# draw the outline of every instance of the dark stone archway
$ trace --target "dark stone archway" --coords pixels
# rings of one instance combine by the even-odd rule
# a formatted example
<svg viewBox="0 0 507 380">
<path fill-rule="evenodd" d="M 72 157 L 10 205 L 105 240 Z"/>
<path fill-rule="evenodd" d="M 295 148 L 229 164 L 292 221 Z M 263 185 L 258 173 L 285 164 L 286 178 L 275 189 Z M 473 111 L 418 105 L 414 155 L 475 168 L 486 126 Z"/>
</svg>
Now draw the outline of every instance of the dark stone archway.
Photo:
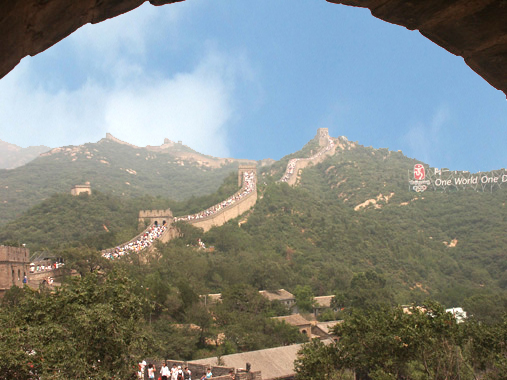
<svg viewBox="0 0 507 380">
<path fill-rule="evenodd" d="M 419 30 L 421 34 L 453 54 L 463 57 L 466 63 L 470 67 L 494 87 L 502 91 L 507 95 L 507 0 L 423 0 L 326 0 L 332 3 L 369 8 L 374 16 L 385 21 L 403 26 L 411 30 Z M 2 2 L 0 9 L 0 79 L 12 70 L 25 56 L 38 54 L 66 37 L 85 24 L 101 22 L 132 10 L 143 4 L 147 0 L 15 0 Z M 185 0 L 148 0 L 155 6 L 169 4 Z"/>
</svg>

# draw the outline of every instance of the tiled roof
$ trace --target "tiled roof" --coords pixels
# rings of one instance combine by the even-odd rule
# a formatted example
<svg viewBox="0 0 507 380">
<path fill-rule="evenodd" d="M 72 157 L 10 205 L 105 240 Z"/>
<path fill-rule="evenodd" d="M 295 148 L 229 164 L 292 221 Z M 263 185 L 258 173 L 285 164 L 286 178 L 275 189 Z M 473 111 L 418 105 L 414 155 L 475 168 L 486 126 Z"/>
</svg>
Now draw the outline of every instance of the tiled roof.
<svg viewBox="0 0 507 380">
<path fill-rule="evenodd" d="M 297 357 L 297 352 L 302 348 L 300 344 L 286 346 L 235 354 L 221 356 L 221 364 L 227 367 L 241 368 L 245 368 L 247 363 L 251 363 L 251 371 L 261 371 L 262 379 L 269 380 L 293 376 L 295 375 L 294 366 L 294 361 Z M 202 364 L 212 366 L 216 366 L 219 360 L 215 357 L 210 358 L 201 359 L 188 362 L 191 363 Z"/>
<path fill-rule="evenodd" d="M 335 326 L 335 325 L 344 322 L 341 320 L 337 320 L 339 321 L 334 321 L 320 322 L 316 324 L 316 328 L 317 327 L 321 330 L 327 334 L 331 334 L 330 329 Z"/>
<path fill-rule="evenodd" d="M 317 307 L 326 308 L 330 308 L 331 306 L 331 302 L 334 297 L 334 295 L 330 295 L 328 296 L 324 296 L 314 297 L 315 302 Z"/>
<path fill-rule="evenodd" d="M 311 322 L 306 319 L 300 314 L 292 314 L 292 315 L 276 317 L 272 318 L 279 321 L 284 321 L 288 324 L 295 326 L 302 326 L 311 324 Z"/>
<path fill-rule="evenodd" d="M 284 289 L 280 289 L 278 290 L 273 292 L 265 290 L 259 291 L 259 293 L 270 300 L 270 301 L 277 300 L 281 301 L 286 300 L 295 299 L 294 295 Z"/>
</svg>

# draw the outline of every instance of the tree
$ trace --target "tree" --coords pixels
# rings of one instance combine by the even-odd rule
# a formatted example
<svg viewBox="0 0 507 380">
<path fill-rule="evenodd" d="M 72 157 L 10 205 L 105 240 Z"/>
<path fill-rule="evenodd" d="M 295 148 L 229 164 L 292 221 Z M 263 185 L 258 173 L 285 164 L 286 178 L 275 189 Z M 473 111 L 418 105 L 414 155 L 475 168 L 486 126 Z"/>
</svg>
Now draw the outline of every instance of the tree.
<svg viewBox="0 0 507 380">
<path fill-rule="evenodd" d="M 111 261 L 103 257 L 100 251 L 93 248 L 83 246 L 75 248 L 66 248 L 57 254 L 64 258 L 66 264 L 64 268 L 68 271 L 75 270 L 82 276 L 86 276 L 88 274 L 111 267 Z"/>
<path fill-rule="evenodd" d="M 109 379 L 113 376 L 125 379 L 131 378 L 138 354 L 146 350 L 147 341 L 142 327 L 145 323 L 142 310 L 149 306 L 135 283 L 121 272 L 114 271 L 105 277 L 100 277 L 93 273 L 55 290 L 55 292 L 37 292 L 27 287 L 23 288 L 24 293 L 17 305 L 3 306 L 0 311 L 0 379 L 29 379 L 35 372 L 39 376 L 52 379 L 84 378 Z"/>
<path fill-rule="evenodd" d="M 393 308 L 385 306 L 376 309 L 356 310 L 341 324 L 335 326 L 335 334 L 340 337 L 337 344 L 326 347 L 316 344 L 306 346 L 300 353 L 296 368 L 298 376 L 305 379 L 330 378 L 347 369 L 355 370 L 356 379 L 433 379 L 438 380 L 471 379 L 474 375 L 470 362 L 463 354 L 462 339 L 459 333 L 459 327 L 451 314 L 445 312 L 441 306 L 433 302 L 429 302 L 421 308 L 412 307 L 409 313 L 404 313 L 401 308 Z M 314 377 L 311 373 L 317 373 Z"/>
<path fill-rule="evenodd" d="M 308 312 L 312 312 L 315 304 L 313 291 L 309 285 L 302 286 L 298 284 L 294 290 L 294 294 L 296 301 L 297 308 L 301 311 Z"/>
<path fill-rule="evenodd" d="M 333 306 L 338 307 L 348 306 L 365 309 L 366 308 L 375 308 L 381 305 L 391 305 L 394 303 L 392 291 L 386 286 L 386 280 L 380 275 L 373 271 L 370 270 L 363 273 L 359 273 L 354 275 L 351 281 L 350 288 L 344 292 L 336 295 Z"/>
<path fill-rule="evenodd" d="M 318 339 L 313 339 L 310 343 L 303 345 L 302 349 L 298 352 L 298 357 L 295 361 L 294 366 L 298 380 L 313 380 L 317 379 L 330 380 L 351 378 L 350 373 L 340 368 L 338 358 L 338 348 L 336 343 L 327 345 Z"/>
</svg>

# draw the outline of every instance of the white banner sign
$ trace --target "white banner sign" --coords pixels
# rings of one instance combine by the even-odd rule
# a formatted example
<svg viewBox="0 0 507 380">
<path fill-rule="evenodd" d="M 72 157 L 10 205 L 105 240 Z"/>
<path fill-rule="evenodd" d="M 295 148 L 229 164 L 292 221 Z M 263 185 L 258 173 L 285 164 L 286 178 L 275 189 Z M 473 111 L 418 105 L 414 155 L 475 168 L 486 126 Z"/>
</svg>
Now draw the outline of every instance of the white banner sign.
<svg viewBox="0 0 507 380">
<path fill-rule="evenodd" d="M 502 169 L 489 172 L 470 173 L 465 171 L 451 171 L 448 169 L 431 168 L 422 164 L 415 164 L 413 170 L 408 172 L 409 178 L 409 187 L 410 191 L 423 192 L 427 190 L 442 191 L 470 190 L 479 191 L 492 191 L 496 188 L 502 188 L 502 185 L 507 188 L 507 169 Z"/>
</svg>

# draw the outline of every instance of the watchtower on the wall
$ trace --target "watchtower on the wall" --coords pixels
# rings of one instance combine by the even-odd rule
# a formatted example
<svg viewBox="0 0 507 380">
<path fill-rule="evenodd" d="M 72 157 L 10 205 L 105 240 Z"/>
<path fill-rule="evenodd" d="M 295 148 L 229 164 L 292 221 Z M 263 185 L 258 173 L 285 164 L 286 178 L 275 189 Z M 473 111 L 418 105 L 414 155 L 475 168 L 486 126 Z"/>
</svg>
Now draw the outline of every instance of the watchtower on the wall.
<svg viewBox="0 0 507 380">
<path fill-rule="evenodd" d="M 30 255 L 28 249 L 23 247 L 13 247 L 0 245 L 0 295 L 14 285 L 21 287 L 23 286 L 23 280 L 24 276 L 28 276 L 29 270 L 29 259 Z"/>
<path fill-rule="evenodd" d="M 85 193 L 91 195 L 92 191 L 91 192 L 91 187 L 90 182 L 85 182 L 85 184 L 83 185 L 74 185 L 71 189 L 71 194 L 75 196 L 77 196 L 82 193 Z"/>
<path fill-rule="evenodd" d="M 319 139 L 319 146 L 321 146 L 323 147 L 328 145 L 329 141 L 329 133 L 328 128 L 318 128 L 317 131 L 317 135 Z"/>
<path fill-rule="evenodd" d="M 242 186 L 243 178 L 243 173 L 253 171 L 256 175 L 257 166 L 254 164 L 243 164 L 239 166 L 238 173 L 238 186 Z"/>
<path fill-rule="evenodd" d="M 138 224 L 140 229 L 145 226 L 145 220 L 148 220 L 150 224 L 163 225 L 168 224 L 166 225 L 171 225 L 173 222 L 173 214 L 169 208 L 166 210 L 143 210 L 139 211 Z"/>
</svg>

